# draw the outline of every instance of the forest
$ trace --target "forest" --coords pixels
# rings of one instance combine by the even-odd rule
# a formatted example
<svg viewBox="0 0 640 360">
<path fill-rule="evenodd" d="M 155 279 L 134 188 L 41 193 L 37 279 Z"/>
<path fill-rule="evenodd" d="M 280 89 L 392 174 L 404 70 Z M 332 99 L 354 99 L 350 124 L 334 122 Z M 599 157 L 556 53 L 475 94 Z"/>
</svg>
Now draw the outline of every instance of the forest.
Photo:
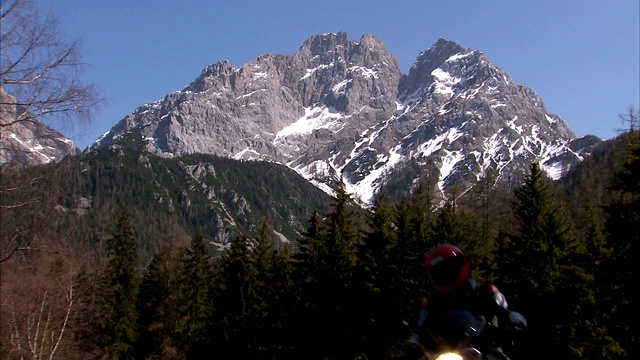
<svg viewBox="0 0 640 360">
<path fill-rule="evenodd" d="M 528 333 L 512 358 L 623 359 L 638 357 L 638 292 L 631 287 L 637 271 L 638 239 L 640 232 L 640 149 L 637 132 L 629 132 L 614 140 L 605 151 L 595 153 L 561 181 L 552 182 L 535 162 L 522 185 L 514 189 L 493 188 L 490 173 L 473 191 L 445 202 L 433 195 L 434 182 L 426 175 L 412 194 L 396 201 L 381 193 L 371 210 L 355 205 L 341 184 L 328 207 L 310 213 L 306 228 L 295 241 L 287 242 L 274 235 L 274 221 L 266 215 L 255 224 L 256 233 L 238 232 L 225 250 L 215 249 L 198 228 L 185 226 L 169 212 L 155 212 L 126 201 L 147 185 L 143 177 L 124 181 L 130 187 L 116 200 L 104 195 L 100 212 L 89 220 L 75 213 L 49 210 L 66 201 L 68 180 L 37 182 L 34 176 L 2 174 L 2 226 L 0 352 L 2 359 L 189 359 L 233 358 L 240 359 L 400 359 L 424 298 L 432 289 L 424 269 L 424 254 L 439 243 L 457 244 L 471 260 L 475 280 L 494 283 L 505 295 L 510 307 L 528 319 Z M 40 196 L 43 186 L 57 189 Z M 100 181 L 105 182 L 113 175 L 103 174 Z"/>
</svg>

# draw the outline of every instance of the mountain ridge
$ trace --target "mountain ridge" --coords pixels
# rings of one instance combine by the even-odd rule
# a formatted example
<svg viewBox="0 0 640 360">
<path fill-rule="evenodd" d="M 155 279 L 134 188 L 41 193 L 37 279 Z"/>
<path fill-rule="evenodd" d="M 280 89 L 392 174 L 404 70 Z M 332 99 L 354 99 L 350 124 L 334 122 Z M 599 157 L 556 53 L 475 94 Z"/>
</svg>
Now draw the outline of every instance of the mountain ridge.
<svg viewBox="0 0 640 360">
<path fill-rule="evenodd" d="M 80 153 L 72 141 L 60 133 L 31 115 L 20 107 L 14 96 L 6 92 L 4 88 L 0 87 L 0 168 L 20 168 L 60 161 L 66 156 Z"/>
<path fill-rule="evenodd" d="M 391 173 L 403 170 L 407 162 L 434 163 L 439 170 L 437 191 L 446 198 L 447 189 L 455 184 L 467 190 L 491 168 L 499 173 L 497 182 L 514 183 L 520 180 L 530 161 L 539 161 L 550 176 L 557 179 L 573 164 L 580 161 L 584 153 L 573 150 L 570 143 L 578 138 L 560 116 L 550 113 L 534 90 L 522 84 L 517 84 L 481 52 L 463 47 L 452 41 L 441 39 L 418 55 L 408 74 L 402 74 L 396 58 L 375 35 L 364 34 L 359 41 L 349 39 L 345 32 L 311 35 L 293 55 L 262 55 L 237 68 L 226 60 L 207 66 L 192 83 L 158 101 L 140 106 L 94 143 L 87 151 L 117 144 L 119 138 L 135 127 L 141 129 L 146 151 L 168 157 L 194 153 L 205 153 L 240 159 L 267 160 L 285 164 L 325 191 L 330 192 L 335 175 L 342 176 L 351 194 L 363 204 L 370 204 Z M 587 152 L 597 138 L 582 150 Z"/>
</svg>

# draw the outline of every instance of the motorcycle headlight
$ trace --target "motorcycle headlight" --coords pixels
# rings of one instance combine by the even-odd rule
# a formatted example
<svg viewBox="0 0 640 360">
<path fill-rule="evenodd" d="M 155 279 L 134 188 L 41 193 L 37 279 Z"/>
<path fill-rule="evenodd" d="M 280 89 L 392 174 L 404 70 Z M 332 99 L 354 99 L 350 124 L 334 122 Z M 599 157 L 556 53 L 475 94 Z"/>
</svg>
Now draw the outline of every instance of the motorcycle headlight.
<svg viewBox="0 0 640 360">
<path fill-rule="evenodd" d="M 463 358 L 460 354 L 452 352 L 448 352 L 440 354 L 434 359 L 437 360 L 463 360 Z"/>
</svg>

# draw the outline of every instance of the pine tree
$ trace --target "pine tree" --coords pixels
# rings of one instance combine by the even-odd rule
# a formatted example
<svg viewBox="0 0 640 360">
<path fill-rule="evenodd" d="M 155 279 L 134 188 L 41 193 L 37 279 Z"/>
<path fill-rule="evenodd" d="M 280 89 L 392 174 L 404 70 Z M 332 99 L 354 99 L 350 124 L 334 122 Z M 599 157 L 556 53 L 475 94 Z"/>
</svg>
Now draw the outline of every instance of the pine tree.
<svg viewBox="0 0 640 360">
<path fill-rule="evenodd" d="M 309 219 L 309 224 L 306 230 L 298 241 L 298 250 L 294 256 L 296 263 L 296 272 L 297 276 L 296 281 L 301 284 L 312 280 L 312 271 L 318 267 L 320 263 L 320 255 L 326 251 L 324 248 L 325 244 L 325 235 L 320 217 L 317 211 L 314 211 L 312 215 Z"/>
<path fill-rule="evenodd" d="M 612 303 L 606 299 L 611 299 L 609 288 L 610 280 L 604 266 L 611 255 L 611 250 L 608 246 L 602 225 L 602 221 L 598 215 L 598 209 L 590 208 L 588 219 L 588 227 L 585 233 L 585 253 L 580 258 L 582 267 L 590 277 L 587 293 L 581 306 L 583 315 L 578 324 L 579 328 L 573 336 L 576 340 L 581 342 L 576 348 L 584 359 L 593 359 L 610 358 L 623 352 L 617 343 L 609 333 L 610 313 Z"/>
<path fill-rule="evenodd" d="M 105 348 L 109 358 L 114 359 L 134 359 L 134 348 L 137 337 L 137 324 L 138 316 L 136 307 L 139 281 L 136 270 L 137 264 L 137 246 L 133 231 L 129 223 L 128 213 L 123 212 L 118 220 L 117 231 L 114 237 L 107 242 L 109 258 L 106 273 L 102 281 L 103 287 L 102 295 L 105 301 L 105 324 L 102 332 L 105 336 Z"/>
<path fill-rule="evenodd" d="M 272 230 L 267 219 L 264 219 L 258 235 L 250 252 L 250 259 L 254 274 L 248 295 L 247 308 L 247 344 L 249 352 L 248 356 L 257 359 L 269 357 L 273 352 L 273 347 L 278 345 L 273 343 L 278 336 L 272 326 L 278 319 L 271 312 L 274 301 L 272 291 L 273 281 L 275 277 L 274 270 L 275 245 Z"/>
<path fill-rule="evenodd" d="M 530 319 L 530 344 L 546 344 L 548 348 L 542 351 L 552 351 L 567 357 L 576 357 L 575 352 L 571 350 L 572 345 L 568 341 L 575 330 L 576 320 L 582 315 L 577 312 L 576 303 L 582 301 L 589 277 L 584 270 L 575 264 L 575 239 L 570 233 L 560 208 L 553 203 L 547 179 L 538 164 L 533 163 L 529 174 L 526 178 L 523 186 L 514 191 L 516 198 L 513 208 L 519 232 L 509 235 L 507 243 L 501 249 L 498 261 L 500 267 L 499 280 L 506 286 L 502 289 L 508 295 L 510 305 Z M 526 353 L 535 356 L 539 356 L 537 346 Z"/>
<path fill-rule="evenodd" d="M 180 268 L 179 258 L 175 250 L 166 245 L 153 259 L 147 270 L 140 287 L 139 304 L 139 315 L 140 335 L 138 340 L 136 353 L 138 358 L 145 359 L 159 359 L 172 358 L 178 351 L 175 344 L 176 326 L 178 319 L 179 298 L 177 293 Z"/>
<path fill-rule="evenodd" d="M 394 346 L 406 339 L 405 327 L 401 325 L 403 320 L 402 312 L 403 306 L 402 298 L 404 294 L 401 269 L 404 265 L 398 257 L 398 241 L 395 223 L 396 215 L 393 209 L 384 203 L 379 197 L 374 203 L 374 206 L 368 217 L 369 230 L 365 232 L 364 240 L 358 250 L 358 263 L 354 287 L 357 297 L 355 301 L 361 305 L 357 309 L 356 325 L 362 339 L 361 346 L 368 359 L 386 359 L 391 357 Z"/>
<path fill-rule="evenodd" d="M 210 358 L 206 353 L 210 344 L 209 324 L 213 311 L 213 304 L 211 296 L 211 283 L 213 279 L 213 271 L 210 254 L 202 235 L 198 234 L 192 238 L 190 246 L 183 251 L 181 271 L 179 278 L 178 299 L 178 316 L 176 324 L 176 344 L 179 350 L 190 359 L 199 358 Z"/>
<path fill-rule="evenodd" d="M 419 190 L 415 197 L 410 198 L 398 205 L 396 211 L 397 217 L 396 221 L 398 237 L 397 238 L 398 244 L 394 253 L 395 263 L 399 266 L 400 276 L 400 284 L 402 284 L 402 298 L 404 303 L 402 307 L 402 317 L 408 322 L 414 325 L 422 302 L 430 285 L 424 267 L 425 256 L 429 249 L 435 245 L 431 232 L 432 228 L 433 204 L 421 201 L 422 197 Z"/>
<path fill-rule="evenodd" d="M 252 296 L 251 292 L 254 274 L 254 268 L 251 262 L 250 248 L 253 246 L 248 238 L 242 235 L 238 235 L 232 240 L 229 250 L 225 251 L 217 263 L 213 293 L 215 308 L 213 316 L 213 334 L 210 338 L 216 340 L 216 351 L 222 358 L 247 358 L 248 340 L 248 325 Z"/>
<path fill-rule="evenodd" d="M 272 347 L 279 355 L 271 358 L 292 358 L 296 343 L 294 342 L 295 338 L 292 334 L 296 320 L 294 317 L 297 315 L 295 311 L 299 299 L 294 280 L 295 264 L 293 257 L 291 246 L 285 243 L 280 245 L 277 249 L 273 259 L 273 273 L 270 304 L 270 314 L 273 321 L 272 328 L 274 331 L 274 337 Z"/>
<path fill-rule="evenodd" d="M 326 356 L 333 357 L 339 354 L 352 354 L 357 343 L 354 339 L 357 335 L 354 326 L 354 308 L 360 305 L 353 302 L 352 289 L 356 258 L 356 245 L 358 241 L 357 226 L 353 211 L 355 207 L 345 188 L 345 184 L 340 180 L 336 192 L 336 198 L 327 216 L 326 253 L 322 254 L 318 274 L 319 297 L 318 322 L 318 327 L 326 329 L 333 328 L 332 332 L 326 332 L 319 334 L 320 338 L 316 340 L 322 345 L 320 352 L 324 352 Z"/>
<path fill-rule="evenodd" d="M 444 244 L 453 244 L 458 246 L 466 240 L 460 217 L 456 214 L 452 203 L 448 203 L 439 211 L 432 228 L 433 238 L 437 243 Z"/>
<path fill-rule="evenodd" d="M 298 251 L 293 255 L 294 261 L 294 293 L 297 299 L 296 305 L 292 309 L 292 318 L 290 335 L 291 341 L 295 344 L 294 351 L 299 357 L 320 358 L 317 354 L 318 336 L 323 330 L 313 324 L 317 319 L 322 290 L 319 285 L 319 270 L 321 266 L 321 259 L 326 253 L 326 230 L 319 214 L 315 210 L 309 220 L 309 225 L 298 241 Z"/>
<path fill-rule="evenodd" d="M 638 130 L 627 134 L 630 146 L 630 153 L 622 171 L 617 174 L 620 182 L 617 186 L 612 189 L 618 196 L 616 200 L 605 209 L 609 216 L 606 223 L 607 241 L 612 250 L 610 258 L 606 262 L 603 271 L 610 283 L 606 290 L 607 297 L 605 303 L 609 304 L 611 309 L 610 334 L 626 352 L 625 357 L 630 358 L 636 358 L 640 356 L 637 344 L 640 331 L 638 324 L 640 320 L 636 310 L 640 304 L 640 297 L 637 290 L 638 268 L 638 260 L 640 255 L 640 137 Z M 618 355 L 612 358 L 622 357 Z"/>
<path fill-rule="evenodd" d="M 354 220 L 353 208 L 356 208 L 352 200 L 346 190 L 345 184 L 340 179 L 338 188 L 336 190 L 336 198 L 330 211 L 327 216 L 327 231 L 326 246 L 327 256 L 323 258 L 324 264 L 324 269 L 330 273 L 326 274 L 342 283 L 339 286 L 346 286 L 350 285 L 350 279 L 356 258 L 357 226 Z"/>
<path fill-rule="evenodd" d="M 268 219 L 263 222 L 254 247 L 251 251 L 251 257 L 254 274 L 250 301 L 248 319 L 250 357 L 257 359 L 267 359 L 280 358 L 290 350 L 292 344 L 287 344 L 288 340 L 285 334 L 288 324 L 288 310 L 294 304 L 295 294 L 289 294 L 293 291 L 292 276 L 292 259 L 287 245 L 277 242 Z"/>
<path fill-rule="evenodd" d="M 352 354 L 355 350 L 355 336 L 354 321 L 352 288 L 356 257 L 356 245 L 358 241 L 358 227 L 352 210 L 356 208 L 346 191 L 343 181 L 337 180 L 336 196 L 323 225 L 313 219 L 309 228 L 301 240 L 300 254 L 297 255 L 296 278 L 302 280 L 300 286 L 302 307 L 297 309 L 296 313 L 301 315 L 295 330 L 301 334 L 300 348 L 306 358 L 317 359 L 332 358 L 341 354 Z"/>
</svg>

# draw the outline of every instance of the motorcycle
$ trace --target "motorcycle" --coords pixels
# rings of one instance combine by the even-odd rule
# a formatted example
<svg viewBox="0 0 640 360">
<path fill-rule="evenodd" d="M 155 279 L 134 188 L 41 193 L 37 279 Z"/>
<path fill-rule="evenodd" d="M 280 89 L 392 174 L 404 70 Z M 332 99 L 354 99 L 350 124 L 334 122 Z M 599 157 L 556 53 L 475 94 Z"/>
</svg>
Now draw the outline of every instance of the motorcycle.
<svg viewBox="0 0 640 360">
<path fill-rule="evenodd" d="M 427 359 L 432 360 L 471 360 L 494 359 L 508 359 L 500 349 L 483 345 L 480 336 L 483 331 L 488 331 L 489 326 L 486 319 L 481 316 L 475 316 L 470 312 L 463 310 L 451 310 L 443 313 L 436 317 L 430 328 L 430 334 L 435 346 L 435 353 L 424 349 Z"/>
</svg>

